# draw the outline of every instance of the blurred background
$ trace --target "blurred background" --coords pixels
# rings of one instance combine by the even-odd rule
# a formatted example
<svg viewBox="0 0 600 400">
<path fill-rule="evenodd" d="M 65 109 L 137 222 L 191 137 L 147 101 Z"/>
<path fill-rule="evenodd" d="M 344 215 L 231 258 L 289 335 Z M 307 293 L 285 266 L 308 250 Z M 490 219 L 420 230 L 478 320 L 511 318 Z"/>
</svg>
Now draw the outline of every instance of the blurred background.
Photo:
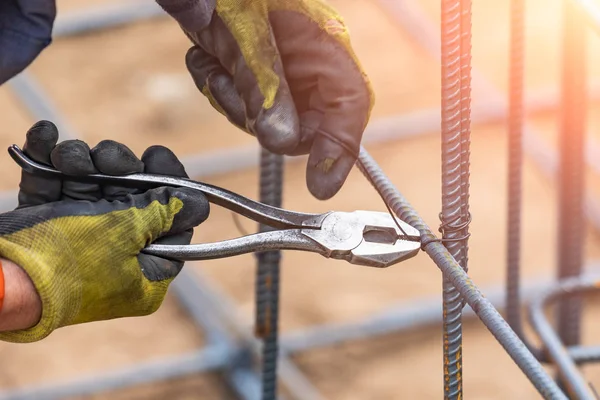
<svg viewBox="0 0 600 400">
<path fill-rule="evenodd" d="M 71 128 L 92 146 L 104 138 L 124 142 L 139 155 L 150 145 L 163 144 L 183 157 L 255 145 L 254 139 L 232 127 L 197 91 L 185 69 L 184 58 L 189 43 L 173 20 L 160 18 L 78 36 L 56 39 L 29 70 L 68 120 Z M 440 102 L 439 27 L 440 2 L 432 0 L 403 1 L 402 18 L 414 17 L 431 36 L 415 35 L 402 26 L 387 7 L 396 0 L 330 0 L 346 20 L 352 35 L 353 45 L 374 85 L 376 100 L 366 146 L 400 190 L 433 228 L 438 226 L 441 206 L 439 107 Z M 76 379 L 198 349 L 204 344 L 204 337 L 172 294 L 157 313 L 148 317 L 96 323 L 61 329 L 40 343 L 22 345 L 0 343 L 0 390 Z M 425 254 L 387 269 L 370 269 L 299 252 L 283 253 L 280 320 L 282 334 L 326 323 L 357 321 L 407 301 L 422 298 L 439 298 L 441 311 L 441 273 Z M 340 344 L 295 355 L 293 359 L 326 399 L 353 400 L 434 399 L 443 396 L 442 331 L 438 326 Z M 506 123 L 501 117 L 489 122 L 478 118 L 472 126 L 470 275 L 482 290 L 503 284 L 505 278 L 506 184 Z M 529 122 L 539 137 L 538 147 L 556 151 L 560 117 L 559 103 L 562 5 L 560 0 L 531 0 L 527 2 L 526 82 Z M 509 0 L 473 2 L 473 110 L 504 102 L 508 86 Z M 464 323 L 464 396 L 473 399 L 537 399 L 539 395 L 478 319 Z M 523 218 L 523 279 L 555 275 L 557 194 L 555 179 L 529 157 L 525 163 Z M 342 191 L 331 201 L 319 202 L 311 197 L 304 183 L 304 160 L 285 165 L 284 208 L 309 212 L 366 209 L 385 211 L 382 201 L 358 171 L 353 172 Z M 251 327 L 254 309 L 255 257 L 251 255 L 187 265 L 187 270 L 204 273 L 213 285 L 235 299 L 240 318 Z M 97 399 L 234 399 L 219 375 L 206 374 L 85 397 Z M 20 104 L 7 84 L 0 88 L 0 145 L 23 144 L 27 128 L 36 121 Z M 588 138 L 600 139 L 600 39 L 591 30 L 587 40 L 590 99 L 587 112 Z M 253 198 L 258 196 L 258 169 L 246 168 L 230 173 L 211 174 L 201 179 Z M 230 212 L 214 207 L 211 218 L 196 231 L 195 242 L 215 241 L 240 236 Z M 597 343 L 600 336 L 600 307 L 591 300 L 585 309 L 584 343 Z M 16 190 L 21 174 L 6 154 L 0 156 L 1 190 Z M 60 15 L 94 6 L 127 3 L 114 0 L 58 0 Z M 589 263 L 600 258 L 600 234 L 590 226 L 586 232 L 585 257 Z M 587 175 L 589 195 L 600 196 L 600 177 L 590 170 Z M 586 367 L 586 377 L 600 386 L 600 367 Z M 406 137 L 377 142 L 382 136 L 414 132 Z M 241 221 L 247 232 L 257 229 L 251 221 Z"/>
</svg>

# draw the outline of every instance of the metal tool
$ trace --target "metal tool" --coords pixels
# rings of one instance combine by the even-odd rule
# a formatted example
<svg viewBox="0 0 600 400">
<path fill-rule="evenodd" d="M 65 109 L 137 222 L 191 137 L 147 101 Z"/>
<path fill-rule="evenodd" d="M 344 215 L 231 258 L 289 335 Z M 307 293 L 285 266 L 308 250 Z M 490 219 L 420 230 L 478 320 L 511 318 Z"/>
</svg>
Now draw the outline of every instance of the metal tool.
<svg viewBox="0 0 600 400">
<path fill-rule="evenodd" d="M 375 267 L 385 268 L 415 256 L 421 248 L 421 240 L 419 231 L 406 223 L 385 212 L 365 211 L 343 212 L 333 211 L 320 214 L 301 213 L 282 209 L 257 202 L 222 188 L 188 179 L 142 173 L 119 176 L 96 174 L 79 177 L 69 176 L 57 170 L 29 159 L 18 146 L 14 145 L 8 149 L 10 155 L 21 168 L 29 173 L 47 175 L 77 181 L 114 184 L 144 189 L 166 186 L 191 188 L 202 192 L 210 202 L 229 209 L 255 221 L 279 229 L 279 230 L 248 235 L 233 239 L 210 243 L 183 245 L 150 245 L 143 250 L 144 253 L 184 261 L 213 259 L 269 250 L 296 250 L 314 252 L 328 258 L 344 260 L 353 264 Z"/>
</svg>

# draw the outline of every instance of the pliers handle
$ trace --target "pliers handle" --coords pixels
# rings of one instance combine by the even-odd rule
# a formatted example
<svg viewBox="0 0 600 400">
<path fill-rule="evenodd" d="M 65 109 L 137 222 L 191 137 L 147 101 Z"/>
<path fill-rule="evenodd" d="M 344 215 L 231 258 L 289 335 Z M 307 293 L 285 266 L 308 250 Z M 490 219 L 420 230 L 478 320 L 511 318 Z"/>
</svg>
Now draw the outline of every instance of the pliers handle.
<svg viewBox="0 0 600 400">
<path fill-rule="evenodd" d="M 264 232 L 219 242 L 187 245 L 149 245 L 141 252 L 166 258 L 185 261 L 192 260 L 203 260 L 227 257 L 253 252 L 272 250 L 297 250 L 314 252 L 329 258 L 343 259 L 351 263 L 379 267 L 385 267 L 416 255 L 420 248 L 420 236 L 418 230 L 386 213 L 365 211 L 345 212 L 329 212 L 318 214 L 295 212 L 263 204 L 222 188 L 184 178 L 139 173 L 119 176 L 96 174 L 75 177 L 66 175 L 56 169 L 36 162 L 27 157 L 18 146 L 12 145 L 8 150 L 11 157 L 23 170 L 33 174 L 39 174 L 83 182 L 110 183 L 122 186 L 144 189 L 168 186 L 190 188 L 202 192 L 210 202 L 231 210 L 255 221 L 280 230 Z"/>
</svg>

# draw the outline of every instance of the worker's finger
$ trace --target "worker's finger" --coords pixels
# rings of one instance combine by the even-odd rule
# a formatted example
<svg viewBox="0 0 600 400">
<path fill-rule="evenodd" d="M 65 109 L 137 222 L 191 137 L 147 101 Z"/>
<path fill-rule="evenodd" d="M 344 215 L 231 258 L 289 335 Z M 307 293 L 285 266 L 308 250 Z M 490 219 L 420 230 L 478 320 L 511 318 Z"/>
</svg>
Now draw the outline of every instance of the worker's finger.
<svg viewBox="0 0 600 400">
<path fill-rule="evenodd" d="M 150 174 L 155 174 L 178 177 L 188 178 L 185 168 L 181 162 L 173 152 L 168 148 L 160 145 L 156 145 L 148 148 L 143 154 L 141 158 L 145 168 L 144 172 Z"/>
<path fill-rule="evenodd" d="M 144 163 L 125 145 L 112 140 L 104 140 L 94 147 L 90 152 L 95 168 L 102 174 L 117 176 L 144 172 Z M 103 199 L 111 200 L 120 199 L 130 194 L 138 193 L 142 190 L 136 188 L 111 185 L 101 185 Z"/>
<path fill-rule="evenodd" d="M 44 48 L 50 44 L 53 25 L 56 14 L 55 0 L 2 0 L 0 4 L 0 47 L 0 85 L 25 69 L 40 53 Z"/>
<path fill-rule="evenodd" d="M 320 199 L 328 199 L 337 193 L 345 181 L 357 158 L 363 133 L 369 116 L 373 99 L 368 81 L 363 74 L 351 48 L 346 29 L 341 22 L 325 14 L 321 15 L 315 10 L 315 21 L 326 21 L 325 28 L 314 22 L 309 22 L 301 13 L 272 13 L 271 19 L 273 30 L 276 35 L 281 56 L 285 61 L 285 73 L 296 102 L 299 114 L 305 117 L 301 122 L 303 138 L 301 142 L 306 148 L 312 136 L 312 142 L 306 176 L 309 189 L 314 196 Z"/>
<path fill-rule="evenodd" d="M 89 146 L 84 142 L 80 140 L 68 140 L 58 144 L 51 153 L 52 164 L 60 171 L 69 176 L 84 176 L 96 173 L 98 172 L 93 163 L 91 158 Z M 99 200 L 102 196 L 100 185 L 92 183 L 86 183 L 66 179 L 63 181 L 62 194 L 62 199 L 69 199 L 95 201 Z"/>
<path fill-rule="evenodd" d="M 198 89 L 206 96 L 213 107 L 228 118 L 229 121 L 241 129 L 247 131 L 244 104 L 233 83 L 233 78 L 223 67 L 217 58 L 211 55 L 198 46 L 194 46 L 187 51 L 186 58 L 186 65 Z"/>
<path fill-rule="evenodd" d="M 233 83 L 244 104 L 247 129 L 254 133 L 262 146 L 274 153 L 285 154 L 295 149 L 300 139 L 298 115 L 283 69 L 281 59 L 267 19 L 253 14 L 251 9 L 237 19 L 235 24 L 225 25 L 221 18 L 216 18 L 211 22 L 212 38 L 214 54 L 233 79 Z M 237 42 L 234 36 L 246 38 L 241 44 Z"/>
<path fill-rule="evenodd" d="M 143 272 L 146 278 L 152 281 L 158 281 L 173 278 L 177 276 L 185 263 L 183 261 L 171 260 L 143 253 L 139 253 L 138 258 L 139 262 L 142 267 Z M 154 241 L 153 244 L 168 245 L 190 245 L 193 234 L 193 230 L 190 229 L 175 235 L 164 236 Z"/>
<path fill-rule="evenodd" d="M 60 200 L 61 194 L 61 179 L 45 177 L 22 171 L 18 200 L 19 208 L 23 208 Z M 33 125 L 28 131 L 26 135 L 26 140 L 23 149 L 24 153 L 33 160 L 47 165 L 51 165 L 50 155 L 58 140 L 59 135 L 57 127 L 53 123 L 49 121 L 42 120 Z"/>
<path fill-rule="evenodd" d="M 146 168 L 144 172 L 151 174 L 156 174 L 189 178 L 185 168 L 174 153 L 169 148 L 162 146 L 151 146 L 146 150 L 142 156 L 142 161 Z M 146 276 L 153 275 L 157 277 L 163 276 L 163 279 L 176 276 L 183 266 L 183 262 L 168 260 L 158 257 L 150 256 L 146 254 L 140 254 L 141 259 L 148 265 L 144 268 L 149 272 L 144 272 Z M 183 245 L 190 244 L 195 230 L 189 229 L 182 232 L 171 232 L 155 241 L 158 244 Z M 196 192 L 196 195 L 208 206 L 208 201 L 201 192 Z"/>
</svg>

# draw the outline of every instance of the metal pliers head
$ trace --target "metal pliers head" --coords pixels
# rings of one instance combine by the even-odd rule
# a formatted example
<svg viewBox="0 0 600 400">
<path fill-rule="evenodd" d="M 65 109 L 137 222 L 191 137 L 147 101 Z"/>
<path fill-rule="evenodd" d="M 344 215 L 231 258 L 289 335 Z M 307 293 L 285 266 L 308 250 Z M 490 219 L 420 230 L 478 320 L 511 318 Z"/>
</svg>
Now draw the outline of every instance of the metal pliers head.
<svg viewBox="0 0 600 400">
<path fill-rule="evenodd" d="M 342 259 L 354 264 L 383 268 L 390 266 L 415 256 L 421 248 L 420 232 L 415 228 L 385 212 L 367 211 L 360 210 L 351 212 L 331 212 L 323 215 L 320 230 L 310 229 L 302 230 L 303 234 L 307 236 L 329 251 L 325 256 L 336 259 Z"/>
</svg>

